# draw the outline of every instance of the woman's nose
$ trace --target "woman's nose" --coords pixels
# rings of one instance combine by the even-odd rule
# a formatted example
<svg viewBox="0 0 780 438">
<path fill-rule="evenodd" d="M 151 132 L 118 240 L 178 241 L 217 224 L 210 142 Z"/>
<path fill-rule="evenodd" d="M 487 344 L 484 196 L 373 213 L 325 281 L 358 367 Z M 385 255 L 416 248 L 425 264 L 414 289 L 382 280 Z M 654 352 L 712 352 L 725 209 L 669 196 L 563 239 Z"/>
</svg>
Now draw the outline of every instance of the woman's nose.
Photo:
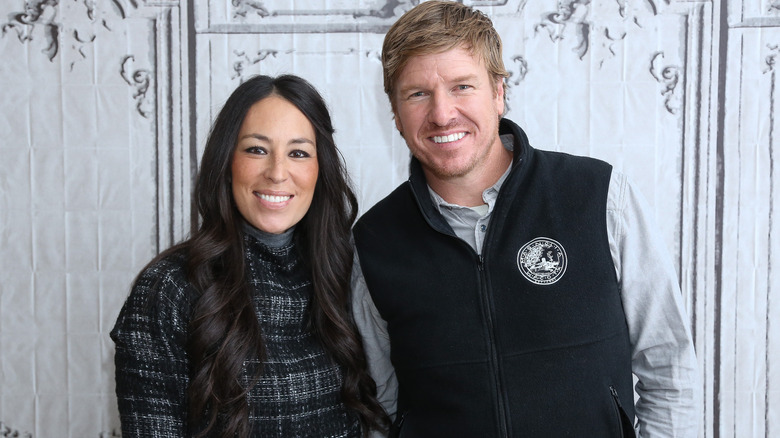
<svg viewBox="0 0 780 438">
<path fill-rule="evenodd" d="M 275 183 L 282 182 L 286 179 L 288 174 L 287 163 L 285 157 L 277 157 L 275 156 L 270 159 L 267 166 L 265 170 L 265 177 Z"/>
</svg>

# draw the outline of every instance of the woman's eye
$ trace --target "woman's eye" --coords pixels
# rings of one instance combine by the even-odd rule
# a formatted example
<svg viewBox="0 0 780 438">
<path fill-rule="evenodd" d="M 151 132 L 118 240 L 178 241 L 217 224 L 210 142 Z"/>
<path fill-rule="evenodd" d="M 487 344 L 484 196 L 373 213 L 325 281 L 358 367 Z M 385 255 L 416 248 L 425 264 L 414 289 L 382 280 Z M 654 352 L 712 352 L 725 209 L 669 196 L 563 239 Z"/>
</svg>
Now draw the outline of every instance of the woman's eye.
<svg viewBox="0 0 780 438">
<path fill-rule="evenodd" d="M 305 158 L 310 156 L 310 154 L 308 152 L 300 150 L 295 150 L 291 152 L 290 151 L 290 156 L 294 158 Z"/>
<path fill-rule="evenodd" d="M 265 149 L 261 147 L 256 146 L 252 146 L 245 149 L 246 152 L 252 154 L 264 155 L 267 153 Z"/>
</svg>

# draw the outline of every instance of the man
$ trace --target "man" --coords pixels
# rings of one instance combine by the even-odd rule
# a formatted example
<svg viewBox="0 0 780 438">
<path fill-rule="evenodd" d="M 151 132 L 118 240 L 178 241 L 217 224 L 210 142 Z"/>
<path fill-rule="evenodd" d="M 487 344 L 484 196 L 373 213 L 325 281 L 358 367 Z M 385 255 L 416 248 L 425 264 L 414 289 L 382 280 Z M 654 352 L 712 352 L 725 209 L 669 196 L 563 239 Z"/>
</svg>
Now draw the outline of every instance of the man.
<svg viewBox="0 0 780 438">
<path fill-rule="evenodd" d="M 385 408 L 396 418 L 392 432 L 405 437 L 591 437 L 654 436 L 696 437 L 697 433 L 696 361 L 674 268 L 648 223 L 646 208 L 624 176 L 600 160 L 532 149 L 523 130 L 502 116 L 505 109 L 504 69 L 499 37 L 487 16 L 459 3 L 431 1 L 415 6 L 393 25 L 385 37 L 382 56 L 385 90 L 391 103 L 396 125 L 412 153 L 409 179 L 366 213 L 355 226 L 356 264 L 353 279 L 355 317 L 364 339 L 372 373 Z M 634 403 L 632 373 L 637 379 L 638 402 Z"/>
</svg>

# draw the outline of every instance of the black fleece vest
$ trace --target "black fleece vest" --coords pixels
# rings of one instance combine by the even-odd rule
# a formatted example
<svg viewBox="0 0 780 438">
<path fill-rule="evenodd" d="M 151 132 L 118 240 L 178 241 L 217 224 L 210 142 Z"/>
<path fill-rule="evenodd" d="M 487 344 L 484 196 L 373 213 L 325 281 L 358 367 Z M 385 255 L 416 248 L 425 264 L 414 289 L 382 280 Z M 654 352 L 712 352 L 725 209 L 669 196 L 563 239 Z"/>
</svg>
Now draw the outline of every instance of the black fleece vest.
<svg viewBox="0 0 780 438">
<path fill-rule="evenodd" d="M 606 231 L 606 200 L 612 167 L 599 160 L 531 149 L 522 130 L 509 120 L 502 120 L 501 131 L 515 136 L 515 164 L 499 194 L 486 235 L 482 259 L 466 243 L 457 238 L 431 202 L 419 163 L 413 160 L 410 179 L 365 214 L 355 226 L 354 233 L 363 273 L 373 300 L 388 325 L 391 344 L 391 357 L 399 382 L 398 419 L 401 437 L 548 437 L 575 436 L 610 437 L 633 436 L 632 423 L 634 415 L 629 339 Z"/>
</svg>

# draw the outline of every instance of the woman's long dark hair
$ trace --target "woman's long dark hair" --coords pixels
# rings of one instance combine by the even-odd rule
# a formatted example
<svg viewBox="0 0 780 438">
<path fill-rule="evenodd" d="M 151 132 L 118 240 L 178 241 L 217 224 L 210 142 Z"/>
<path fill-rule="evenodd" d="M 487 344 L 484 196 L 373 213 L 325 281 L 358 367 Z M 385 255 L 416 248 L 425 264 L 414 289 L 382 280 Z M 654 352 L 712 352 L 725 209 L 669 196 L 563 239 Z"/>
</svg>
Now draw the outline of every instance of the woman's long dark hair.
<svg viewBox="0 0 780 438">
<path fill-rule="evenodd" d="M 202 223 L 183 245 L 188 255 L 187 277 L 200 294 L 193 311 L 187 348 L 191 365 L 191 377 L 188 395 L 190 424 L 199 429 L 192 431 L 201 437 L 216 432 L 225 437 L 246 436 L 250 433 L 246 393 L 249 389 L 240 383 L 245 360 L 250 357 L 266 358 L 261 330 L 250 299 L 249 286 L 246 280 L 242 220 L 232 198 L 230 168 L 237 137 L 246 113 L 253 104 L 271 95 L 277 95 L 291 102 L 308 118 L 315 130 L 319 174 L 310 208 L 295 228 L 294 239 L 303 259 L 310 270 L 314 292 L 310 305 L 311 327 L 330 355 L 345 371 L 341 394 L 345 405 L 358 415 L 365 434 L 370 428 L 383 429 L 388 420 L 376 397 L 376 386 L 368 374 L 362 343 L 352 318 L 349 293 L 353 254 L 349 231 L 357 215 L 357 201 L 351 189 L 342 158 L 334 143 L 332 126 L 327 106 L 318 92 L 306 81 L 292 74 L 278 77 L 256 76 L 241 84 L 230 96 L 214 121 L 203 155 L 193 197 Z"/>
</svg>

